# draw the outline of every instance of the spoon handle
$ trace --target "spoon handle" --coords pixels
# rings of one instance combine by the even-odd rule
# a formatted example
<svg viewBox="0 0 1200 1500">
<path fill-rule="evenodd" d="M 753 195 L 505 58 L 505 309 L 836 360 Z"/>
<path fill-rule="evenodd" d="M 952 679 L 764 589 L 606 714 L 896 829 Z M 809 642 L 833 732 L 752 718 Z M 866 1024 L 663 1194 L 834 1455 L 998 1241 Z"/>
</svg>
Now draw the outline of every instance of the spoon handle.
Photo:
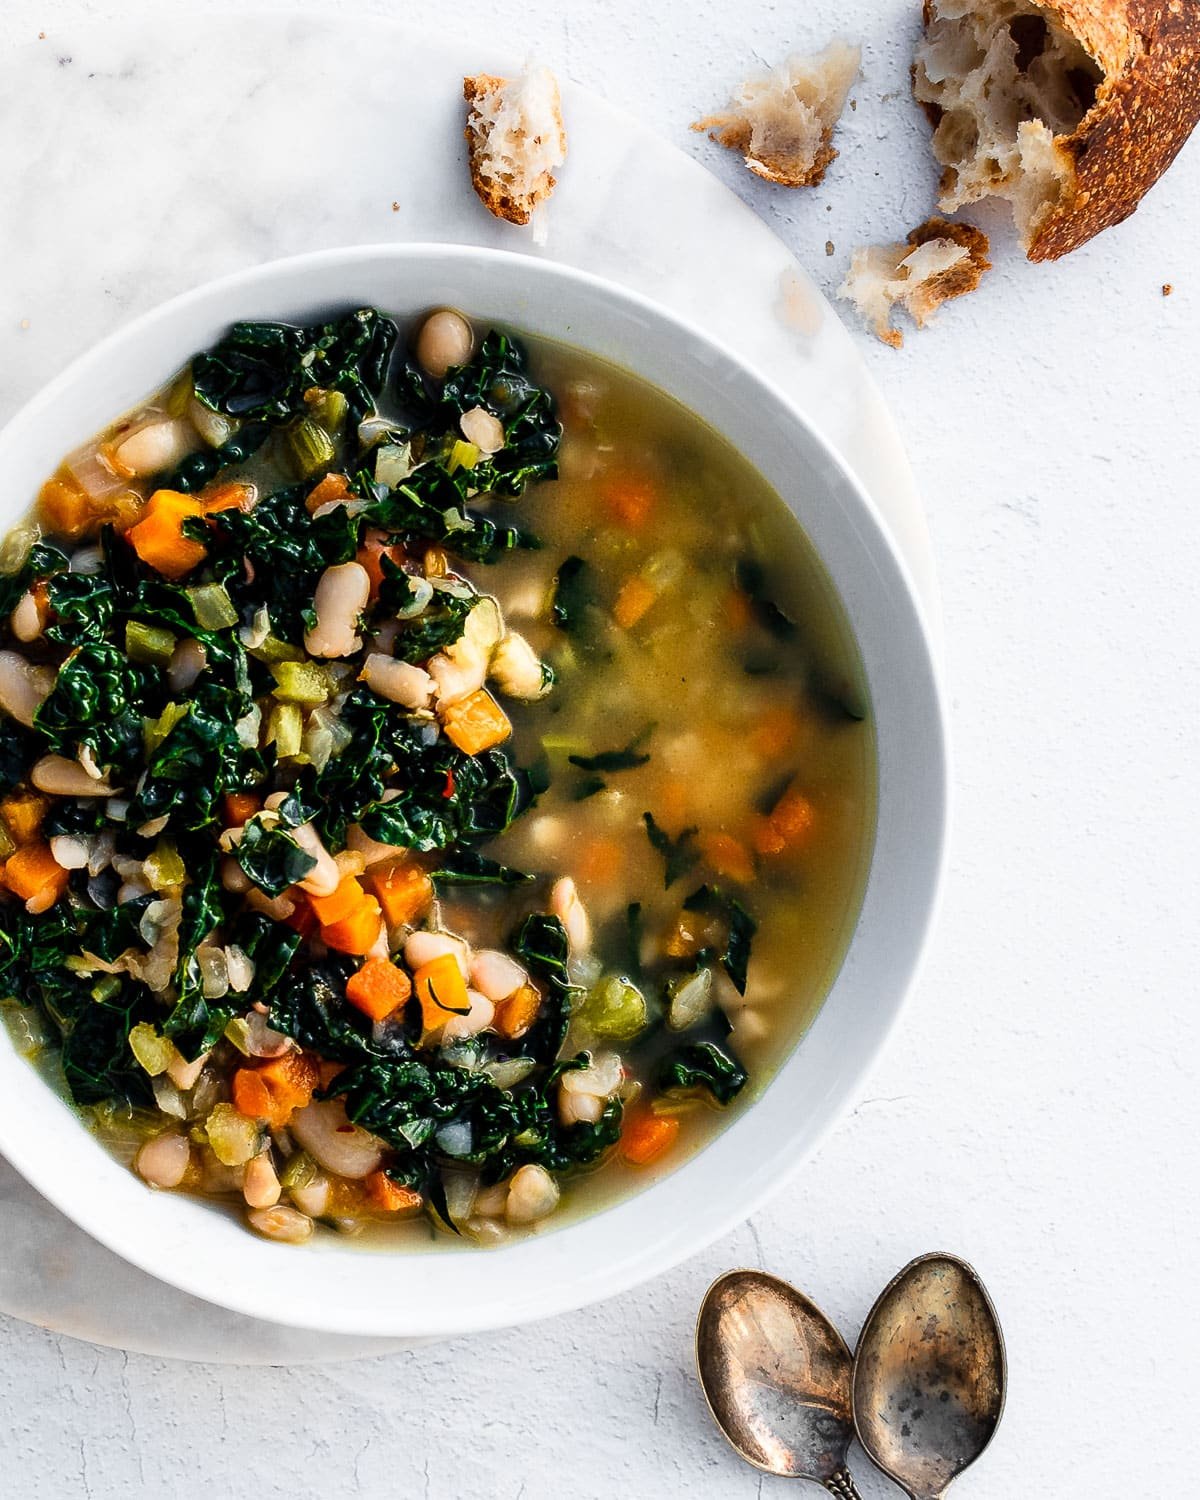
<svg viewBox="0 0 1200 1500">
<path fill-rule="evenodd" d="M 839 1500 L 863 1500 L 857 1488 L 848 1469 L 843 1465 L 828 1479 L 824 1481 L 824 1487 Z"/>
</svg>

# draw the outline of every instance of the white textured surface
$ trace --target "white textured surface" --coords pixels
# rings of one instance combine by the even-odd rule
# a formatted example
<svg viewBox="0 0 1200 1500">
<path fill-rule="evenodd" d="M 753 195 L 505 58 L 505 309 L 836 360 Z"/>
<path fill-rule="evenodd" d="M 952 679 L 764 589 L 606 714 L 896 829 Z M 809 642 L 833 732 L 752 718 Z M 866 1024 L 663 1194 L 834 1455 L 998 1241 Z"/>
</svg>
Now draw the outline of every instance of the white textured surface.
<svg viewBox="0 0 1200 1500">
<path fill-rule="evenodd" d="M 796 1189 L 719 1247 L 625 1301 L 538 1328 L 318 1371 L 216 1370 L 111 1354 L 12 1322 L 0 1323 L 0 1447 L 7 1494 L 35 1497 L 171 1494 L 190 1488 L 231 1495 L 627 1495 L 746 1494 L 784 1488 L 741 1468 L 706 1424 L 690 1372 L 691 1319 L 707 1277 L 731 1263 L 761 1263 L 805 1286 L 853 1337 L 877 1289 L 910 1254 L 940 1246 L 966 1254 L 986 1277 L 1007 1328 L 1011 1367 L 1010 1405 L 996 1445 L 959 1492 L 995 1500 L 1028 1492 L 1089 1500 L 1132 1493 L 1143 1478 L 1183 1494 L 1192 1483 L 1194 1407 L 1172 1388 L 1190 1373 L 1199 1328 L 1191 1294 L 1197 1260 L 1197 806 L 1193 782 L 1200 679 L 1196 658 L 1198 284 L 1191 281 L 1200 226 L 1200 148 L 1193 146 L 1136 218 L 1056 268 L 1027 268 L 999 235 L 1000 267 L 981 291 L 901 352 L 867 351 L 905 430 L 939 551 L 957 751 L 957 825 L 948 895 L 928 971 L 870 1091 L 808 1167 Z M 907 229 L 927 213 L 932 190 L 919 125 L 903 95 L 914 15 L 896 0 L 812 0 L 803 17 L 763 3 L 655 0 L 652 23 L 632 8 L 463 0 L 454 25 L 489 24 L 509 48 L 535 44 L 551 63 L 628 107 L 726 174 L 820 278 L 835 283 L 851 243 Z M 684 133 L 687 120 L 720 98 L 748 55 L 821 40 L 838 27 L 865 40 L 865 78 L 825 189 L 794 197 L 737 178 L 736 162 Z M 63 234 L 171 235 L 135 162 L 113 163 L 116 226 L 63 223 Z M 0 42 L 25 39 L 106 7 L 7 0 Z M 443 6 L 407 0 L 406 20 L 436 22 Z M 895 1494 L 858 1458 L 864 1496 Z M 214 163 L 216 186 L 237 164 Z"/>
</svg>

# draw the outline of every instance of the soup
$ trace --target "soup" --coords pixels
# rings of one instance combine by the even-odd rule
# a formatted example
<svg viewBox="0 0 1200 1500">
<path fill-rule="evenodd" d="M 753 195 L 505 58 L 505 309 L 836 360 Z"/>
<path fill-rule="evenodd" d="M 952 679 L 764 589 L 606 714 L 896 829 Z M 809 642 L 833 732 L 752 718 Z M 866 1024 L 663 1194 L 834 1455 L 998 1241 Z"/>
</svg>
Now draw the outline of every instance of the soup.
<svg viewBox="0 0 1200 1500">
<path fill-rule="evenodd" d="M 152 1187 L 236 1203 L 255 1232 L 293 1244 L 332 1230 L 399 1244 L 502 1241 L 642 1187 L 695 1151 L 761 1088 L 811 1020 L 834 977 L 857 916 L 874 828 L 874 744 L 861 668 L 836 596 L 800 528 L 748 461 L 660 391 L 577 350 L 478 329 L 444 309 L 406 330 L 367 308 L 317 327 L 241 323 L 140 408 L 68 458 L 4 546 L 0 579 L 0 983 L 12 1028 L 112 1148 Z"/>
</svg>

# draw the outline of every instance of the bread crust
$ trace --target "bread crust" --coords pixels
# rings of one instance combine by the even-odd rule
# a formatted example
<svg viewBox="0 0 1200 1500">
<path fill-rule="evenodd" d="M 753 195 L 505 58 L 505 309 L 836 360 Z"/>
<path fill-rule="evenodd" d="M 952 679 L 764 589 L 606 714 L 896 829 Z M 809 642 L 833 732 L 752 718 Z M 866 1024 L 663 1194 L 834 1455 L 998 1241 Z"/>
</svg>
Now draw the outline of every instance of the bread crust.
<svg viewBox="0 0 1200 1500">
<path fill-rule="evenodd" d="M 486 146 L 475 126 L 478 102 L 490 95 L 499 92 L 510 80 L 494 75 L 480 74 L 463 79 L 464 98 L 468 106 L 468 118 L 464 133 L 468 150 L 468 166 L 474 191 L 484 205 L 493 215 L 516 225 L 528 225 L 538 203 L 549 197 L 558 180 L 548 173 L 544 190 L 532 195 L 512 193 L 497 179 L 482 172 L 481 166 L 486 154 Z M 557 123 L 561 138 L 565 141 L 561 113 L 559 113 Z"/>
<path fill-rule="evenodd" d="M 790 159 L 764 152 L 758 157 L 751 157 L 750 149 L 752 131 L 749 122 L 724 114 L 706 117 L 693 123 L 690 128 L 696 131 L 708 131 L 711 140 L 743 155 L 747 169 L 762 179 L 777 185 L 792 188 L 818 185 L 823 181 L 827 168 L 839 153 L 832 146 L 833 126 L 823 127 L 819 146 L 808 169 L 797 171 Z"/>
<path fill-rule="evenodd" d="M 1200 5 L 1194 0 L 1036 0 L 1040 8 L 1083 47 L 1104 74 L 1092 105 L 1072 133 L 1055 137 L 1054 147 L 1068 169 L 1070 188 L 1037 222 L 1025 251 L 1032 262 L 1058 259 L 1130 216 L 1153 185 L 1169 167 L 1200 119 Z M 937 105 L 922 105 L 935 128 L 942 114 Z M 934 19 L 932 0 L 922 0 L 925 27 Z"/>
<path fill-rule="evenodd" d="M 974 225 L 953 221 L 934 215 L 908 233 L 905 240 L 909 246 L 915 247 L 933 240 L 948 240 L 961 246 L 968 252 L 969 259 L 934 277 L 928 284 L 935 306 L 977 289 L 984 273 L 992 268 L 989 237 Z"/>
</svg>

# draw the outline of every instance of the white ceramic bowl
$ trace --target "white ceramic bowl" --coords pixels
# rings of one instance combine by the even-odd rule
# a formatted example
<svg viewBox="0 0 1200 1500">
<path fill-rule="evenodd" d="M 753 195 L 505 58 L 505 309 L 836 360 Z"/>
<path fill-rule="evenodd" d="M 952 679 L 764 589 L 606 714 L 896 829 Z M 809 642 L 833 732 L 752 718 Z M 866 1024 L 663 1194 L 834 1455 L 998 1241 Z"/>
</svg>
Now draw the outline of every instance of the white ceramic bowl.
<svg viewBox="0 0 1200 1500">
<path fill-rule="evenodd" d="M 899 1013 L 931 921 L 943 856 L 947 787 L 944 733 L 934 660 L 914 590 L 870 501 L 799 411 L 757 374 L 694 327 L 630 292 L 574 270 L 537 259 L 468 247 L 401 245 L 339 250 L 278 262 L 202 287 L 138 319 L 75 362 L 20 412 L 0 435 L 0 473 L 5 474 L 1 535 L 64 453 L 132 405 L 239 317 L 309 321 L 345 306 L 373 304 L 400 314 L 441 303 L 572 344 L 636 371 L 691 408 L 753 460 L 804 525 L 841 596 L 866 665 L 878 742 L 879 798 L 875 849 L 861 916 L 840 972 L 816 1021 L 764 1093 L 701 1153 L 648 1189 L 603 1211 L 498 1250 L 456 1249 L 413 1256 L 356 1249 L 327 1236 L 302 1249 L 259 1240 L 232 1217 L 193 1199 L 150 1191 L 106 1153 L 6 1040 L 0 1037 L 0 1150 L 50 1200 L 102 1243 L 149 1273 L 205 1299 L 253 1316 L 333 1332 L 421 1337 L 456 1334 L 532 1320 L 612 1295 L 670 1267 L 735 1225 L 787 1179 L 855 1094 Z"/>
</svg>

